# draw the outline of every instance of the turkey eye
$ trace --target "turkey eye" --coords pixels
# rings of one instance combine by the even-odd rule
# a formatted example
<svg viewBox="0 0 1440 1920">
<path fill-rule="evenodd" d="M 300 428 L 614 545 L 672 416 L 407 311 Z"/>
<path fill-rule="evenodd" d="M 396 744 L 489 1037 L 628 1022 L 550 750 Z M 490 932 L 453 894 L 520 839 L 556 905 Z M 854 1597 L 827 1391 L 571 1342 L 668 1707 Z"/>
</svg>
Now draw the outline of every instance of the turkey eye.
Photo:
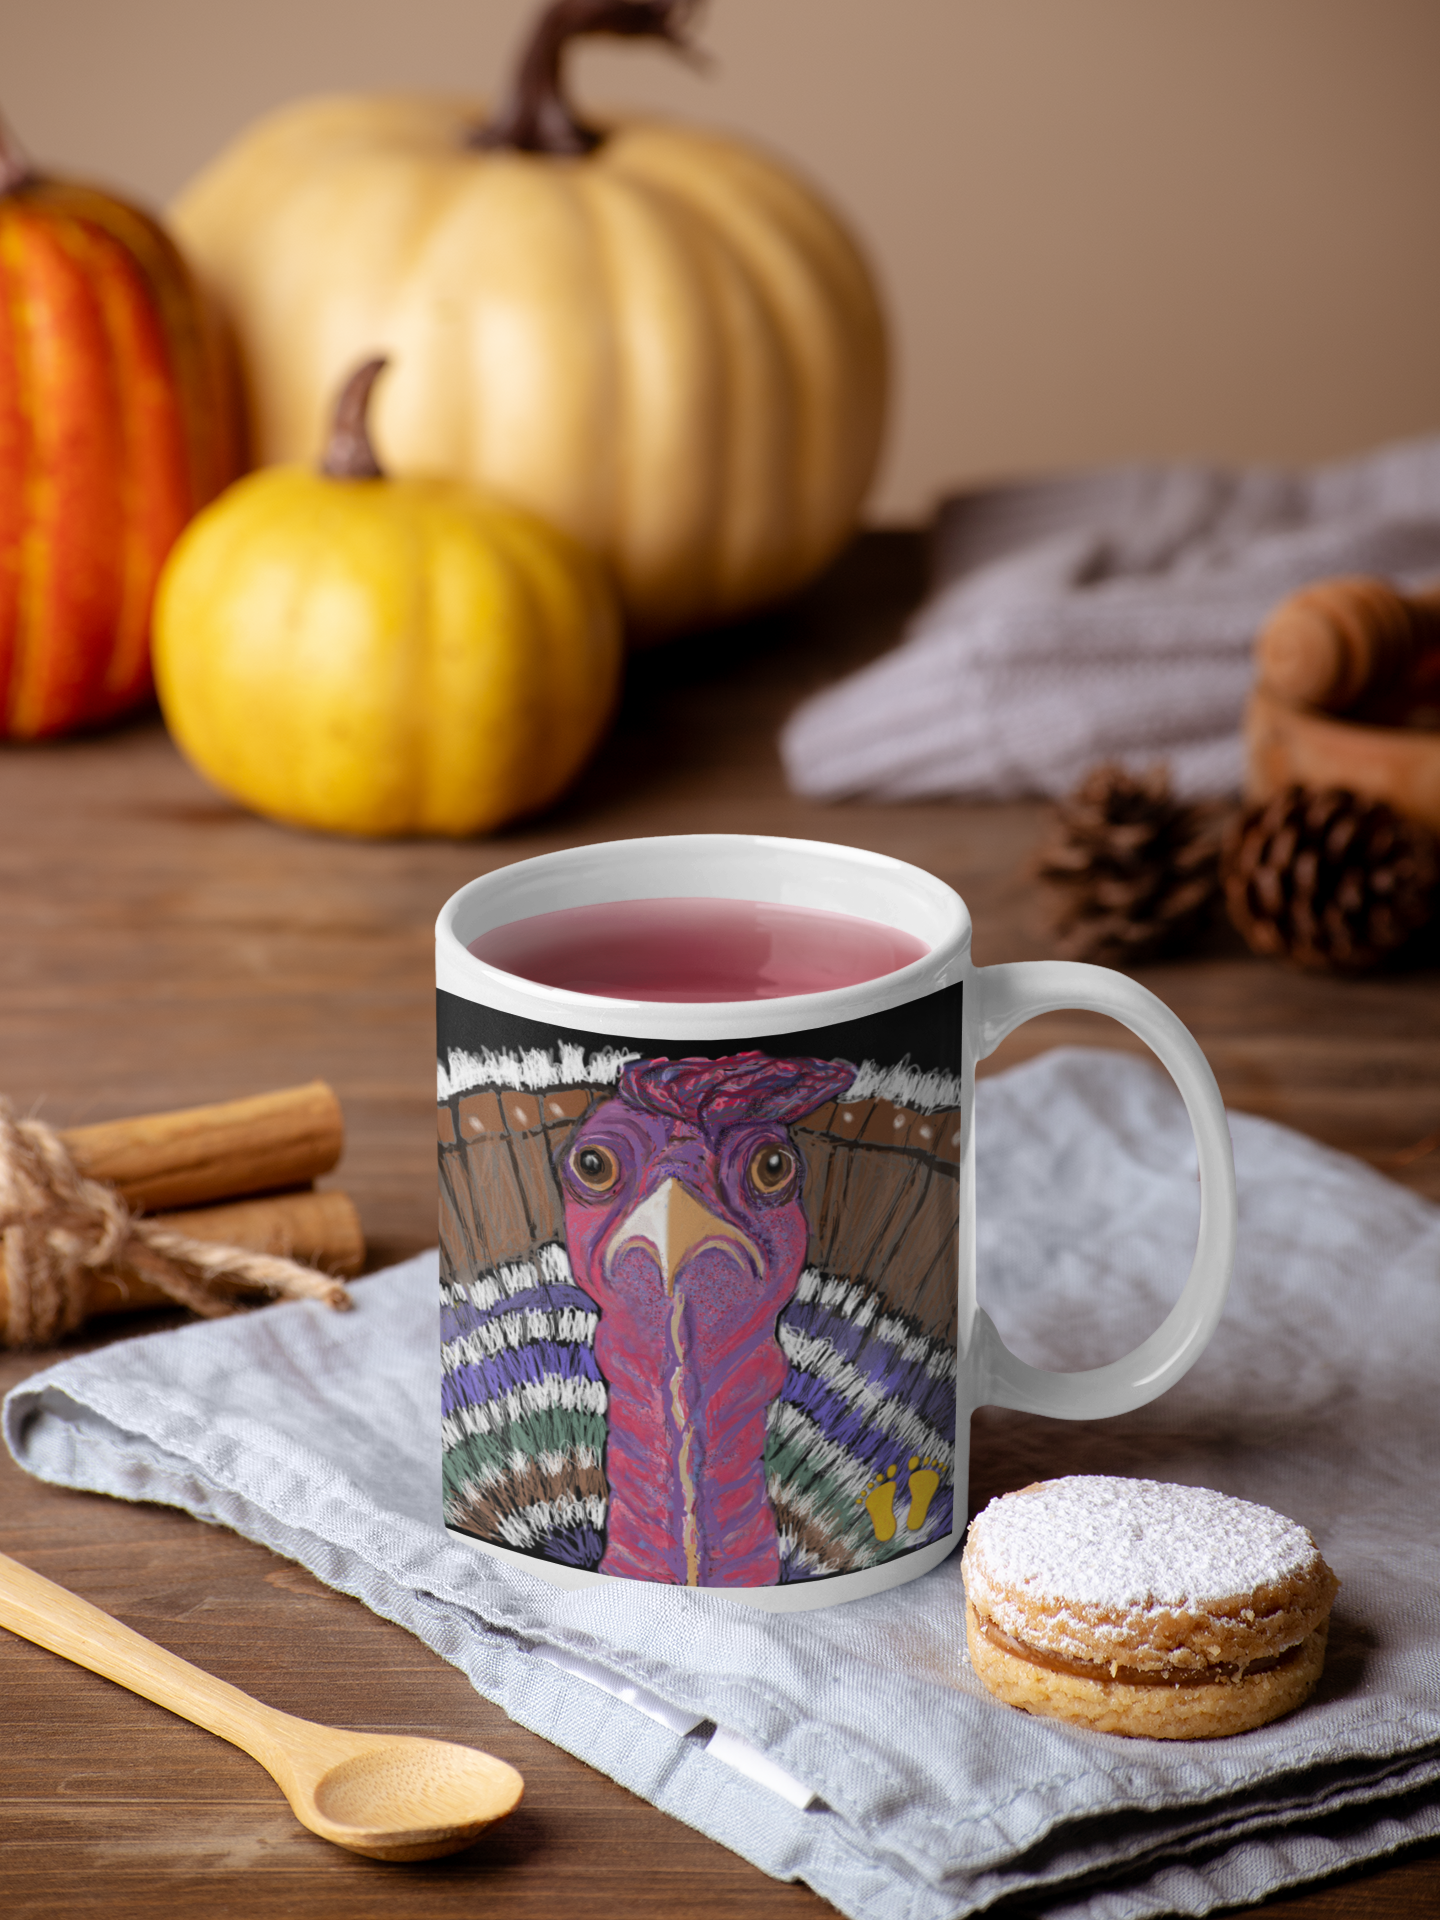
<svg viewBox="0 0 1440 1920">
<path fill-rule="evenodd" d="M 782 1147 L 771 1145 L 760 1148 L 753 1156 L 749 1164 L 749 1179 L 757 1191 L 763 1194 L 775 1193 L 788 1184 L 794 1174 L 796 1165 L 794 1154 Z"/>
<path fill-rule="evenodd" d="M 615 1156 L 605 1148 L 587 1144 L 575 1150 L 570 1157 L 571 1169 L 582 1184 L 596 1193 L 609 1191 L 619 1179 L 620 1169 Z"/>
</svg>

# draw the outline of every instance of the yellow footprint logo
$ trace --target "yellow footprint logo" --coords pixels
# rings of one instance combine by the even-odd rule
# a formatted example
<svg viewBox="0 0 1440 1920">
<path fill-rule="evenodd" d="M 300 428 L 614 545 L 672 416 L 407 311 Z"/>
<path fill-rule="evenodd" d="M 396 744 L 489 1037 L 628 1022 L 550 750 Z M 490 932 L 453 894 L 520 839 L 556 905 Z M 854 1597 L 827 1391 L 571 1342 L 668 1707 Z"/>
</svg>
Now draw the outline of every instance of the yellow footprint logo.
<svg viewBox="0 0 1440 1920">
<path fill-rule="evenodd" d="M 878 1478 L 867 1493 L 857 1499 L 857 1504 L 863 1504 L 870 1515 L 876 1539 L 882 1543 L 890 1541 L 895 1535 L 897 1523 L 894 1506 L 896 1466 L 891 1465 L 885 1475 Z"/>
<path fill-rule="evenodd" d="M 931 1503 L 941 1481 L 938 1461 L 913 1455 L 908 1462 L 910 1502 L 907 1524 L 907 1530 L 918 1531 L 925 1523 Z M 894 1521 L 892 1516 L 890 1533 L 894 1533 Z"/>
</svg>

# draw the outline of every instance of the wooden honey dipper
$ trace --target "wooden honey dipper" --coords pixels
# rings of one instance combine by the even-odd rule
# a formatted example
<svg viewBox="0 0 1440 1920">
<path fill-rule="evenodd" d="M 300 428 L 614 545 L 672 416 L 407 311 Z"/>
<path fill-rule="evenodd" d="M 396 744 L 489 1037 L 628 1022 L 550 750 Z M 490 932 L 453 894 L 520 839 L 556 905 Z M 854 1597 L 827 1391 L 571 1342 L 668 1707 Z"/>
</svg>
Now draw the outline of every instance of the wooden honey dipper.
<svg viewBox="0 0 1440 1920">
<path fill-rule="evenodd" d="M 1352 575 L 1319 582 L 1288 597 L 1271 615 L 1257 638 L 1256 661 L 1259 683 L 1284 703 L 1346 714 L 1365 702 L 1422 694 L 1432 697 L 1440 686 L 1440 586 L 1407 596 L 1382 579 Z"/>
</svg>

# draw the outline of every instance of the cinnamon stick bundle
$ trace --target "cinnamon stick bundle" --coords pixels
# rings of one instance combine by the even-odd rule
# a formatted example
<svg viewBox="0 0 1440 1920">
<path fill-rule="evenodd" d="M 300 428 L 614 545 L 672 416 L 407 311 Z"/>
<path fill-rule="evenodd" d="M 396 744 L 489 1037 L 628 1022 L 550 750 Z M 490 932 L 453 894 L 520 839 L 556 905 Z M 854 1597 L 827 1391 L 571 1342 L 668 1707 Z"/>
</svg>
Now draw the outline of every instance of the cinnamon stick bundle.
<svg viewBox="0 0 1440 1920">
<path fill-rule="evenodd" d="M 343 1120 L 337 1099 L 325 1082 L 214 1105 L 102 1123 L 53 1134 L 81 1176 L 107 1184 L 132 1213 L 195 1241 L 296 1261 L 336 1278 L 356 1275 L 363 1267 L 365 1248 L 355 1207 L 342 1191 L 314 1192 L 309 1183 L 335 1166 L 343 1148 Z M 140 1275 L 131 1264 L 116 1270 L 106 1266 L 76 1270 L 65 1325 L 73 1325 L 94 1313 L 112 1313 L 174 1303 L 165 1288 Z M 0 1240 L 0 1346 L 14 1304 Z M 225 1310 L 198 1299 L 201 1311 Z M 27 1318 L 25 1293 L 21 1293 L 21 1319 Z"/>
</svg>

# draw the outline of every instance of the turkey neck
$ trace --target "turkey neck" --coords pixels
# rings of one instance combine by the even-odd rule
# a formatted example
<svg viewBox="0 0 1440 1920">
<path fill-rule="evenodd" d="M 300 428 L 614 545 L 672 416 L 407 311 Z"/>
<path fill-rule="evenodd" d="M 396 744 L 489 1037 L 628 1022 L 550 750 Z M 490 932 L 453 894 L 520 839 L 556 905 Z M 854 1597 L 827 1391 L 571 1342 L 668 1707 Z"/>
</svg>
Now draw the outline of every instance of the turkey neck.
<svg viewBox="0 0 1440 1920">
<path fill-rule="evenodd" d="M 739 1221 L 721 1219 L 680 1182 L 671 1178 L 630 1215 L 604 1259 L 595 1355 L 609 1392 L 606 1475 L 610 1491 L 604 1572 L 686 1585 L 771 1585 L 778 1579 L 778 1542 L 763 1467 L 766 1410 L 784 1383 L 785 1361 L 775 1336 L 776 1316 L 793 1290 L 795 1274 L 766 1256 Z M 655 1246 L 686 1242 L 685 1256 L 673 1263 L 656 1257 Z"/>
</svg>

